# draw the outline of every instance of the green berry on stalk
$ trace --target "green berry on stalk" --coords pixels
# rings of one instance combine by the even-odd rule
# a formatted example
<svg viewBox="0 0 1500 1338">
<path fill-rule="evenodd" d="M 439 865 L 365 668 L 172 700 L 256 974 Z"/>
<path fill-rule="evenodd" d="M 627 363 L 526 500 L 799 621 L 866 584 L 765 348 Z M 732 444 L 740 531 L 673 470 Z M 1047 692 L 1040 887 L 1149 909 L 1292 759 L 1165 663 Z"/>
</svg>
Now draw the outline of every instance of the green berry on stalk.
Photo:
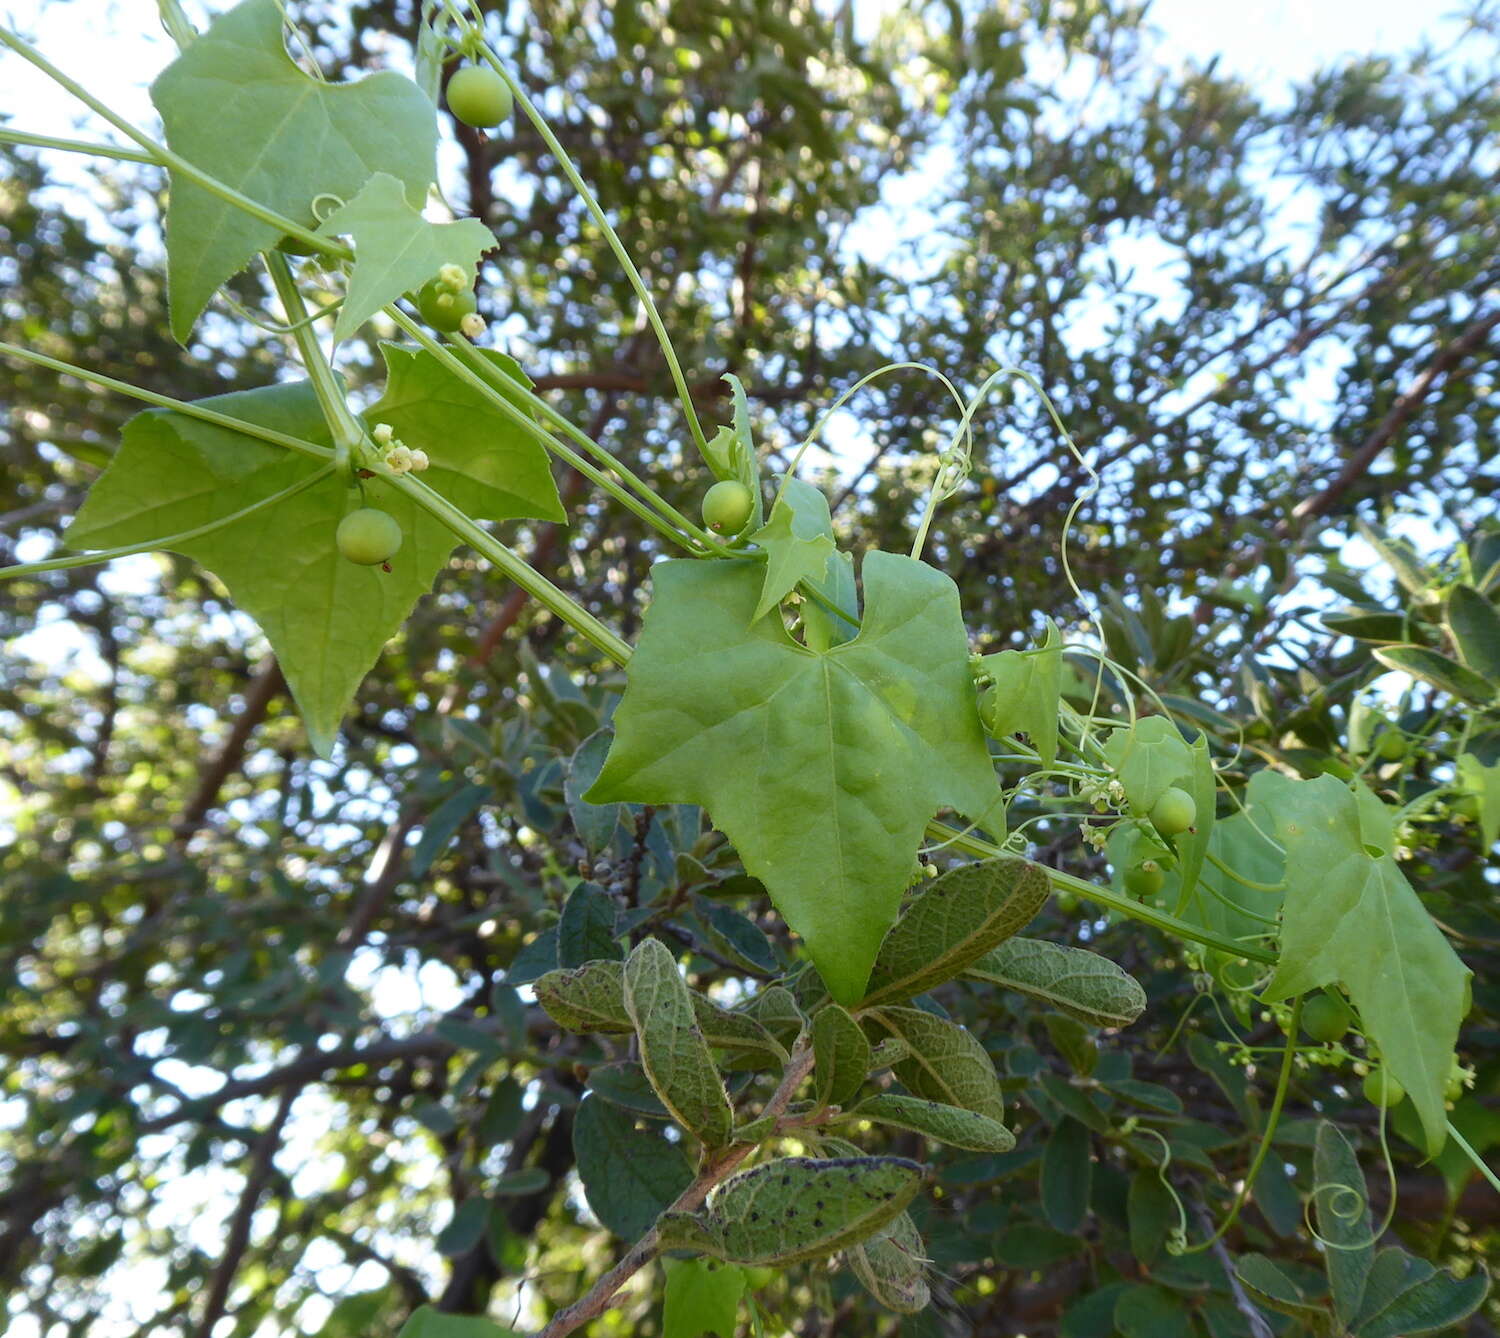
<svg viewBox="0 0 1500 1338">
<path fill-rule="evenodd" d="M 747 485 L 736 480 L 726 480 L 715 483 L 705 494 L 702 501 L 702 515 L 705 525 L 716 534 L 736 535 L 747 525 L 753 512 L 753 495 Z"/>
<path fill-rule="evenodd" d="M 417 296 L 417 305 L 424 322 L 443 333 L 453 333 L 459 330 L 465 317 L 476 312 L 477 303 L 473 293 L 467 290 L 453 291 L 434 279 L 423 285 Z"/>
<path fill-rule="evenodd" d="M 1192 796 L 1183 789 L 1173 786 L 1163 792 L 1151 809 L 1150 820 L 1160 833 L 1169 837 L 1177 835 L 1192 828 L 1197 816 L 1196 803 Z"/>
<path fill-rule="evenodd" d="M 1405 1089 L 1387 1069 L 1373 1069 L 1363 1080 L 1362 1088 L 1365 1098 L 1374 1105 L 1388 1109 L 1397 1105 L 1406 1095 Z"/>
<path fill-rule="evenodd" d="M 471 127 L 481 129 L 492 129 L 510 116 L 514 98 L 504 79 L 490 67 L 483 65 L 464 65 L 452 74 L 446 89 L 446 98 L 449 109 L 458 120 Z"/>
<path fill-rule="evenodd" d="M 1408 742 L 1402 734 L 1393 729 L 1386 729 L 1379 736 L 1376 742 L 1376 753 L 1379 758 L 1386 761 L 1399 761 L 1405 758 L 1409 750 Z"/>
<path fill-rule="evenodd" d="M 343 518 L 336 531 L 336 543 L 339 551 L 346 559 L 361 565 L 373 566 L 385 563 L 400 549 L 403 537 L 399 523 L 389 514 L 376 508 L 364 507 L 351 512 Z"/>
<path fill-rule="evenodd" d="M 1164 884 L 1164 873 L 1156 862 L 1149 860 L 1126 870 L 1123 881 L 1126 891 L 1133 896 L 1144 899 L 1159 894 Z"/>
<path fill-rule="evenodd" d="M 1318 993 L 1305 1001 L 1301 1016 L 1302 1028 L 1311 1039 L 1319 1043 L 1331 1043 L 1339 1040 L 1345 1035 L 1352 1020 L 1352 1015 L 1346 1004 L 1336 996 L 1326 993 Z"/>
</svg>

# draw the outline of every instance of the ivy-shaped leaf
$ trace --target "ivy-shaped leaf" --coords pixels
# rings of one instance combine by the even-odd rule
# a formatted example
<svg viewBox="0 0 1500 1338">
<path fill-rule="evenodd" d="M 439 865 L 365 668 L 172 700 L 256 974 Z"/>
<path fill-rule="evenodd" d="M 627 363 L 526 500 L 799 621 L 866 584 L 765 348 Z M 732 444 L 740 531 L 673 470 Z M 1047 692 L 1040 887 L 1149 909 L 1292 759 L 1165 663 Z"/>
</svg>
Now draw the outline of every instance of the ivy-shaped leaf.
<svg viewBox="0 0 1500 1338">
<path fill-rule="evenodd" d="M 869 1071 L 871 1049 L 868 1039 L 849 1013 L 837 1004 L 828 1004 L 813 1018 L 814 1076 L 819 1106 L 847 1106 L 862 1085 Z"/>
<path fill-rule="evenodd" d="M 713 1148 L 727 1142 L 733 1125 L 733 1112 L 707 1042 L 696 1021 L 691 993 L 679 974 L 675 957 L 659 939 L 647 938 L 636 947 L 624 965 L 624 1002 L 638 1034 L 641 1062 L 657 1094 L 679 1124 Z"/>
<path fill-rule="evenodd" d="M 779 1266 L 825 1257 L 873 1235 L 904 1210 L 922 1184 L 923 1170 L 917 1163 L 897 1157 L 870 1157 L 820 1159 L 800 1157 L 770 1160 L 721 1184 L 704 1210 L 694 1213 L 664 1213 L 658 1225 L 662 1249 L 689 1249 L 737 1264 Z"/>
<path fill-rule="evenodd" d="M 663 1307 L 661 1338 L 700 1338 L 709 1333 L 725 1338 L 736 1338 L 739 1303 L 747 1285 L 746 1275 L 740 1268 L 712 1260 L 670 1259 L 663 1260 L 666 1276 Z"/>
<path fill-rule="evenodd" d="M 1228 940 L 1252 940 L 1277 932 L 1276 917 L 1284 900 L 1282 891 L 1251 888 L 1229 877 L 1211 863 L 1202 868 L 1197 882 L 1179 916 Z M 1284 880 L 1285 858 L 1246 813 L 1238 813 L 1215 823 L 1207 849 L 1244 879 L 1273 888 Z M 1240 959 L 1215 949 L 1201 949 L 1204 962 L 1210 974 L 1239 988 L 1246 984 L 1247 969 Z M 1269 832 L 1272 824 L 1268 818 L 1261 825 Z"/>
<path fill-rule="evenodd" d="M 173 546 L 222 580 L 236 604 L 259 623 L 275 652 L 318 753 L 327 756 L 358 685 L 443 567 L 456 543 L 451 531 L 386 482 L 371 478 L 358 494 L 330 472 L 321 481 L 226 526 Z M 66 535 L 70 547 L 88 549 L 140 544 L 214 523 L 308 479 L 324 467 L 321 460 L 171 411 L 149 410 L 127 422 L 115 458 L 94 486 Z M 409 397 L 410 415 L 426 424 L 432 486 L 471 516 L 494 518 L 559 515 L 549 474 L 550 497 L 526 502 L 493 483 L 496 448 L 514 429 L 471 400 L 438 401 L 441 384 L 427 379 L 423 394 Z M 201 403 L 220 412 L 325 447 L 331 440 L 310 383 L 297 382 L 213 397 Z M 335 548 L 335 531 L 344 514 L 361 505 L 377 506 L 395 517 L 404 537 L 388 571 L 349 562 Z M 453 429 L 438 439 L 444 423 Z"/>
<path fill-rule="evenodd" d="M 1029 938 L 1013 937 L 967 967 L 965 977 L 1021 993 L 1092 1025 L 1117 1028 L 1133 1023 L 1145 1009 L 1146 997 L 1140 984 L 1113 961 L 1091 951 Z"/>
<path fill-rule="evenodd" d="M 778 606 L 800 581 L 822 578 L 834 556 L 835 546 L 827 498 L 819 489 L 796 477 L 786 480 L 782 491 L 775 501 L 767 524 L 748 537 L 767 553 L 764 583 L 753 617 L 756 621 Z"/>
<path fill-rule="evenodd" d="M 383 307 L 435 277 L 444 265 L 458 265 L 472 287 L 481 254 L 494 243 L 494 234 L 476 218 L 441 224 L 427 219 L 411 203 L 402 182 L 384 171 L 375 173 L 353 198 L 325 218 L 317 231 L 328 238 L 349 235 L 354 241 L 355 259 L 334 330 L 335 341 L 345 340 Z"/>
<path fill-rule="evenodd" d="M 857 617 L 858 603 L 852 556 L 846 552 L 835 552 L 830 558 L 824 575 L 809 582 L 834 608 L 846 612 L 848 617 L 838 616 L 814 600 L 806 600 L 801 607 L 803 641 L 810 650 L 822 652 L 852 639 L 858 634 L 858 628 L 853 620 Z"/>
<path fill-rule="evenodd" d="M 975 1035 L 958 1025 L 918 1008 L 885 1007 L 871 1011 L 868 1017 L 908 1048 L 908 1057 L 892 1065 L 895 1075 L 914 1096 L 974 1111 L 1000 1123 L 1004 1117 L 1003 1095 L 990 1057 Z"/>
<path fill-rule="evenodd" d="M 904 1000 L 927 991 L 961 973 L 964 969 L 1026 925 L 1044 904 L 1051 885 L 1043 867 L 1015 857 L 1002 857 L 960 866 L 941 875 L 919 892 L 884 938 L 871 973 L 869 992 L 861 1006 Z"/>
<path fill-rule="evenodd" d="M 1166 789 L 1179 784 L 1193 773 L 1193 757 L 1175 722 L 1164 716 L 1148 716 L 1137 721 L 1133 727 L 1114 731 L 1104 743 L 1105 756 L 1125 791 L 1132 813 L 1146 815 Z"/>
<path fill-rule="evenodd" d="M 591 802 L 690 803 L 705 806 L 806 946 L 834 998 L 847 1004 L 860 998 L 885 930 L 894 920 L 927 820 L 944 806 L 981 820 L 1000 794 L 973 702 L 956 587 L 937 570 L 908 558 L 872 551 L 863 563 L 866 609 L 859 637 L 820 654 L 794 642 L 778 619 L 753 620 L 762 575 L 758 562 L 670 560 L 652 569 L 656 593 L 628 671 L 628 687 L 615 716 L 616 738 L 600 779 L 586 796 Z"/>
<path fill-rule="evenodd" d="M 971 1110 L 894 1093 L 879 1093 L 864 1100 L 851 1112 L 853 1116 L 919 1133 L 952 1146 L 978 1152 L 1001 1153 L 1012 1151 L 1016 1141 L 1010 1130 L 995 1120 Z"/>
<path fill-rule="evenodd" d="M 1062 637 L 1055 623 L 1048 617 L 1042 646 L 1028 651 L 1008 650 L 980 658 L 975 681 L 980 684 L 979 711 L 987 733 L 996 738 L 1025 732 L 1047 767 L 1052 765 L 1057 755 L 1059 714 L 1062 683 Z"/>
<path fill-rule="evenodd" d="M 880 1304 L 898 1313 L 913 1314 L 925 1309 L 930 1300 L 930 1290 L 926 1278 L 925 1245 L 909 1214 L 902 1212 L 887 1228 L 852 1248 L 848 1254 L 848 1260 L 855 1274 Z"/>
<path fill-rule="evenodd" d="M 1460 1021 L 1469 1008 L 1469 973 L 1424 908 L 1394 858 L 1395 839 L 1389 810 L 1367 789 L 1357 793 L 1330 775 L 1298 782 L 1268 770 L 1256 773 L 1250 785 L 1251 813 L 1273 815 L 1276 838 L 1286 852 L 1286 891 L 1279 963 L 1263 997 L 1279 1001 L 1335 982 L 1345 985 L 1380 1056 L 1406 1090 L 1420 1114 L 1430 1152 L 1437 1153 L 1446 1138 L 1444 1095 Z"/>
<path fill-rule="evenodd" d="M 152 84 L 151 93 L 172 152 L 258 203 L 309 227 L 317 226 L 313 199 L 324 194 L 351 200 L 378 170 L 396 178 L 413 206 L 420 207 L 435 176 L 437 129 L 433 106 L 412 81 L 395 72 L 380 72 L 348 85 L 331 84 L 306 75 L 289 57 L 283 39 L 283 13 L 277 0 L 246 0 L 214 21 Z M 197 318 L 220 286 L 280 237 L 279 230 L 178 174 L 172 172 L 166 226 L 172 334 L 185 344 Z"/>
</svg>

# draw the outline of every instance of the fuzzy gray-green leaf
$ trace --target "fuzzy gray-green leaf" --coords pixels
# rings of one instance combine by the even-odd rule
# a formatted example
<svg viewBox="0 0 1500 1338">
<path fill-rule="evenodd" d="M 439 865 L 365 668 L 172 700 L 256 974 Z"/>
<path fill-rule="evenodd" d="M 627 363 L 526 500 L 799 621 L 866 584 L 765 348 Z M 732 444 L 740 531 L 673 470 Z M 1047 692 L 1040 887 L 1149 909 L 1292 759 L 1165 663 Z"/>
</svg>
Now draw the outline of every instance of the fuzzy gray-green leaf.
<svg viewBox="0 0 1500 1338">
<path fill-rule="evenodd" d="M 815 1063 L 814 1074 L 819 1105 L 846 1106 L 858 1091 L 868 1073 L 872 1048 L 860 1027 L 842 1007 L 830 1003 L 814 1017 L 812 1029 Z"/>
<path fill-rule="evenodd" d="M 848 1260 L 855 1274 L 880 1304 L 898 1313 L 913 1314 L 925 1309 L 930 1300 L 930 1291 L 925 1277 L 926 1263 L 924 1243 L 909 1214 L 902 1212 L 882 1232 L 855 1246 L 848 1253 Z"/>
<path fill-rule="evenodd" d="M 536 979 L 534 989 L 538 1003 L 559 1026 L 574 1032 L 627 1033 L 635 1029 L 624 1001 L 624 964 L 618 961 L 598 960 L 570 970 L 553 970 Z"/>
<path fill-rule="evenodd" d="M 1137 981 L 1111 960 L 1090 951 L 1029 938 L 1013 937 L 966 968 L 965 977 L 1016 991 L 1092 1025 L 1115 1027 L 1127 1026 L 1138 1018 L 1146 1006 L 1145 992 Z"/>
<path fill-rule="evenodd" d="M 871 1011 L 870 1017 L 879 1025 L 909 1048 L 909 1056 L 893 1066 L 897 1078 L 917 1097 L 976 1111 L 999 1123 L 1004 1117 L 1003 1095 L 991 1060 L 977 1038 L 960 1026 L 918 1008 L 888 1007 Z"/>
<path fill-rule="evenodd" d="M 920 1133 L 951 1146 L 979 1152 L 1003 1153 L 1015 1147 L 1015 1136 L 1003 1125 L 987 1116 L 968 1109 L 893 1093 L 880 1093 L 866 1099 L 851 1112 L 855 1116 Z"/>
<path fill-rule="evenodd" d="M 691 992 L 680 976 L 674 956 L 658 939 L 645 939 L 631 954 L 624 966 L 624 1002 L 639 1037 L 641 1063 L 659 1097 L 678 1122 L 710 1146 L 721 1146 L 730 1136 L 734 1115 L 708 1044 L 697 1023 Z"/>
<path fill-rule="evenodd" d="M 874 965 L 864 1006 L 913 997 L 959 974 L 968 965 L 1021 929 L 1040 910 L 1050 887 L 1042 867 L 1018 858 L 1002 857 L 966 865 L 943 874 L 919 893 L 884 939 Z"/>
<path fill-rule="evenodd" d="M 819 1159 L 798 1157 L 766 1162 L 723 1183 L 701 1213 L 665 1213 L 660 1224 L 662 1248 L 689 1248 L 735 1263 L 751 1265 L 783 1265 L 824 1257 L 873 1236 L 906 1209 L 922 1183 L 923 1169 L 917 1163 L 897 1157 L 866 1157 Z"/>
</svg>

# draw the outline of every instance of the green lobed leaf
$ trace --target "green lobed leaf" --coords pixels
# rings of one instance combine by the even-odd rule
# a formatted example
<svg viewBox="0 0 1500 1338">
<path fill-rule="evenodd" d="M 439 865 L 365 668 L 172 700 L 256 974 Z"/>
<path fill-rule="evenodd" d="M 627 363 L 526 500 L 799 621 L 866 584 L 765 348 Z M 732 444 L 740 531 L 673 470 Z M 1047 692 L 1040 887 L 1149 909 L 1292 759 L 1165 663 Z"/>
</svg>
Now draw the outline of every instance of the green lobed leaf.
<svg viewBox="0 0 1500 1338">
<path fill-rule="evenodd" d="M 354 241 L 355 259 L 334 330 L 334 341 L 344 341 L 382 308 L 434 278 L 442 267 L 453 264 L 464 271 L 469 287 L 474 281 L 480 256 L 494 244 L 494 235 L 478 218 L 440 224 L 429 220 L 409 202 L 403 182 L 383 171 L 374 173 L 354 197 L 327 217 L 316 231 L 327 237 L 350 236 Z"/>
<path fill-rule="evenodd" d="M 667 1141 L 659 1126 L 641 1126 L 630 1112 L 592 1095 L 581 1102 L 574 1119 L 573 1144 L 577 1170 L 591 1211 L 607 1229 L 628 1242 L 637 1240 L 694 1179 L 684 1143 Z"/>
<path fill-rule="evenodd" d="M 978 1112 L 999 1123 L 1004 1119 L 1003 1095 L 991 1059 L 978 1039 L 965 1028 L 918 1008 L 884 1007 L 870 1011 L 869 1018 L 908 1048 L 908 1057 L 892 1065 L 896 1076 L 913 1096 Z"/>
<path fill-rule="evenodd" d="M 1145 993 L 1137 981 L 1111 960 L 1090 951 L 1023 937 L 1013 937 L 966 967 L 965 977 L 1018 992 L 1095 1026 L 1120 1027 L 1133 1023 L 1145 1009 Z"/>
<path fill-rule="evenodd" d="M 1014 1135 L 1004 1125 L 989 1117 L 968 1109 L 893 1093 L 880 1093 L 865 1099 L 851 1112 L 853 1116 L 919 1133 L 955 1147 L 978 1152 L 1001 1153 L 1011 1151 L 1015 1145 Z"/>
<path fill-rule="evenodd" d="M 1445 622 L 1464 664 L 1487 680 L 1493 688 L 1500 686 L 1500 611 L 1478 590 L 1471 586 L 1459 583 L 1449 592 L 1445 609 Z"/>
<path fill-rule="evenodd" d="M 827 498 L 820 490 L 800 479 L 789 478 L 774 503 L 767 523 L 748 537 L 767 553 L 764 582 L 753 616 L 757 621 L 780 604 L 799 582 L 823 577 L 834 557 L 835 547 Z"/>
<path fill-rule="evenodd" d="M 1051 766 L 1057 755 L 1059 714 L 1062 685 L 1062 637 L 1056 625 L 1049 617 L 1041 647 L 1026 651 L 1008 650 L 980 658 L 976 680 L 987 685 L 981 688 L 978 708 L 987 733 L 996 738 L 1025 732 L 1046 766 Z"/>
<path fill-rule="evenodd" d="M 1314 1180 L 1312 1202 L 1319 1235 L 1326 1243 L 1324 1258 L 1336 1315 L 1347 1328 L 1359 1313 L 1375 1253 L 1365 1176 L 1351 1145 L 1334 1124 L 1324 1120 L 1318 1124 L 1313 1164 Z"/>
<path fill-rule="evenodd" d="M 1373 651 L 1374 658 L 1389 668 L 1426 682 L 1453 697 L 1477 705 L 1488 705 L 1497 695 L 1497 687 L 1476 671 L 1429 648 L 1417 645 L 1392 645 L 1380 647 Z"/>
<path fill-rule="evenodd" d="M 809 586 L 818 592 L 835 608 L 848 614 L 847 618 L 830 612 L 822 604 L 810 599 L 803 602 L 800 613 L 804 641 L 809 650 L 822 653 L 837 645 L 852 640 L 859 632 L 854 620 L 858 615 L 858 599 L 852 556 L 846 552 L 835 552 L 830 558 L 822 576 L 808 581 Z"/>
<path fill-rule="evenodd" d="M 582 882 L 568 895 L 558 923 L 558 959 L 560 968 L 573 969 L 595 960 L 621 960 L 625 955 L 615 936 L 617 906 L 614 898 L 599 885 L 591 882 Z"/>
<path fill-rule="evenodd" d="M 577 968 L 552 970 L 536 979 L 533 986 L 538 1003 L 559 1026 L 574 1032 L 629 1033 L 635 1028 L 624 1001 L 624 965 L 618 960 L 601 960 L 587 963 Z"/>
<path fill-rule="evenodd" d="M 946 805 L 977 819 L 998 799 L 998 790 L 969 688 L 966 638 L 954 585 L 945 575 L 908 558 L 872 551 L 864 561 L 865 614 L 858 638 L 819 654 L 795 643 L 777 618 L 751 623 L 762 574 L 754 561 L 669 560 L 652 569 L 656 593 L 628 671 L 628 686 L 615 717 L 617 736 L 600 779 L 586 796 L 591 802 L 692 803 L 705 806 L 806 946 L 835 999 L 848 1004 L 860 998 L 885 930 L 893 921 L 929 817 Z"/>
<path fill-rule="evenodd" d="M 1470 974 L 1425 909 L 1394 858 L 1395 841 L 1390 812 L 1369 790 L 1354 791 L 1331 775 L 1301 782 L 1264 770 L 1250 784 L 1251 813 L 1272 815 L 1276 838 L 1286 851 L 1286 887 L 1279 963 L 1263 997 L 1279 1001 L 1335 982 L 1344 984 L 1373 1043 L 1419 1111 L 1431 1154 L 1439 1151 L 1447 1135 L 1444 1090 L 1451 1068 L 1460 1020 L 1468 1010 Z"/>
<path fill-rule="evenodd" d="M 1164 791 L 1192 776 L 1195 763 L 1188 745 L 1173 721 L 1166 716 L 1149 716 L 1138 720 L 1134 726 L 1114 731 L 1105 742 L 1104 752 L 1125 791 L 1132 813 L 1146 815 Z"/>
<path fill-rule="evenodd" d="M 733 1111 L 707 1042 L 696 1021 L 691 993 L 680 975 L 674 955 L 659 939 L 646 938 L 632 951 L 624 966 L 624 1000 L 639 1040 L 641 1063 L 658 1095 L 677 1122 L 712 1148 L 728 1142 L 733 1127 Z"/>
<path fill-rule="evenodd" d="M 847 1256 L 849 1264 L 863 1285 L 880 1304 L 898 1313 L 913 1314 L 925 1309 L 930 1300 L 930 1290 L 926 1278 L 925 1247 L 919 1232 L 908 1213 L 903 1212 L 879 1233 L 852 1247 Z"/>
<path fill-rule="evenodd" d="M 740 1300 L 747 1286 L 746 1274 L 740 1268 L 713 1260 L 667 1258 L 663 1261 L 666 1277 L 663 1306 L 661 1338 L 700 1338 L 709 1332 L 723 1338 L 735 1338 Z"/>
<path fill-rule="evenodd" d="M 961 866 L 944 873 L 920 890 L 885 936 L 871 972 L 869 991 L 861 1006 L 908 999 L 950 979 L 1029 923 L 1044 903 L 1051 887 L 1045 869 L 1020 858 L 1002 857 Z"/>
<path fill-rule="evenodd" d="M 161 116 L 168 146 L 180 157 L 257 202 L 297 222 L 315 227 L 314 199 L 323 194 L 351 200 L 378 170 L 396 178 L 412 206 L 420 208 L 435 174 L 437 131 L 434 109 L 416 85 L 396 72 L 379 72 L 351 84 L 334 84 L 308 76 L 289 58 L 283 39 L 283 14 L 277 0 L 246 0 L 211 23 L 151 84 L 151 98 Z M 166 226 L 172 334 L 185 344 L 198 317 L 221 284 L 280 239 L 281 232 L 177 173 L 171 174 Z"/>
<path fill-rule="evenodd" d="M 1254 940 L 1276 932 L 1276 917 L 1282 906 L 1284 892 L 1253 889 L 1229 877 L 1211 863 L 1202 868 L 1185 905 L 1177 913 L 1184 919 L 1230 940 Z M 1259 821 L 1269 834 L 1271 824 L 1240 812 L 1214 824 L 1207 847 L 1220 861 L 1248 880 L 1273 888 L 1284 880 L 1285 858 L 1255 824 Z M 1202 950 L 1207 970 L 1222 981 L 1228 972 L 1235 987 L 1243 986 L 1248 970 L 1238 959 L 1213 948 Z"/>
<path fill-rule="evenodd" d="M 667 1213 L 658 1225 L 663 1249 L 684 1248 L 745 1265 L 784 1265 L 824 1257 L 874 1235 L 907 1207 L 922 1183 L 922 1166 L 898 1157 L 860 1157 L 821 1159 L 799 1157 L 771 1160 L 733 1177 L 718 1188 L 705 1209 L 695 1214 Z"/>
<path fill-rule="evenodd" d="M 811 1029 L 815 1060 L 814 1075 L 819 1106 L 847 1106 L 858 1092 L 868 1074 L 871 1057 L 871 1047 L 864 1033 L 848 1012 L 838 1005 L 830 1003 L 814 1016 Z"/>
</svg>

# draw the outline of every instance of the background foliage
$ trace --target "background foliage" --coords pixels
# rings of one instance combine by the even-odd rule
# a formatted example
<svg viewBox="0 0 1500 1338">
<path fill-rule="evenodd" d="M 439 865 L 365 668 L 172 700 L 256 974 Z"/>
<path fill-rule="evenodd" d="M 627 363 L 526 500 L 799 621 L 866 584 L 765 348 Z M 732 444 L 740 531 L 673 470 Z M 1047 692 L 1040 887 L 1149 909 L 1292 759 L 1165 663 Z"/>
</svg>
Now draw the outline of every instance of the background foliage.
<svg viewBox="0 0 1500 1338">
<path fill-rule="evenodd" d="M 1035 374 L 1103 476 L 1075 529 L 1074 574 L 1105 611 L 1078 607 L 1056 558 L 1064 517 L 1084 483 L 1034 396 L 1004 390 L 979 419 L 973 486 L 940 513 L 929 555 L 954 576 L 982 651 L 1030 641 L 1051 614 L 1070 640 L 1097 637 L 1157 689 L 1245 722 L 1256 754 L 1308 776 L 1358 757 L 1350 703 L 1385 667 L 1321 614 L 1352 604 L 1434 620 L 1433 590 L 1495 552 L 1497 240 L 1493 9 L 1458 48 L 1346 64 L 1275 100 L 1211 69 L 1161 69 L 1130 5 L 907 6 L 870 25 L 851 10 L 736 0 L 608 6 L 566 2 L 496 8 L 496 45 L 534 90 L 650 281 L 709 419 L 728 417 L 721 372 L 740 374 L 772 452 L 797 441 L 833 395 L 890 358 L 929 361 L 964 379 L 1006 362 Z M 786 938 L 718 838 L 678 811 L 580 808 L 574 778 L 621 680 L 471 557 L 458 557 L 369 678 L 332 762 L 316 761 L 258 635 L 192 563 L 160 556 L 7 584 L 0 614 L 3 953 L 0 1276 L 12 1315 L 63 1333 L 200 1333 L 392 1333 L 417 1304 L 509 1316 L 524 1277 L 532 1304 L 564 1304 L 612 1250 L 572 1175 L 628 1162 L 627 1121 L 579 1106 L 594 1043 L 562 1033 L 518 991 L 587 928 L 557 922 L 579 867 L 692 957 L 698 987 L 764 975 Z M 1054 898 L 1029 933 L 1106 952 L 1143 981 L 1149 1007 L 1129 1030 L 1083 1033 L 1011 994 L 955 985 L 941 996 L 1011 1074 L 1014 1153 L 950 1156 L 921 1223 L 938 1270 L 934 1311 L 902 1322 L 817 1270 L 791 1271 L 762 1294 L 795 1333 L 1246 1333 L 1223 1256 L 1165 1257 L 1169 1213 L 1118 1138 L 1133 1109 L 1172 1117 L 1173 1175 L 1201 1236 L 1246 1165 L 1274 1078 L 1226 1062 L 1230 1022 L 1171 941 Z M 706 485 L 624 281 L 529 129 L 482 137 L 456 125 L 446 152 L 455 204 L 493 229 L 481 305 L 540 388 L 684 507 Z M 186 399 L 265 383 L 278 373 L 277 349 L 220 304 L 185 356 L 167 337 L 152 172 L 97 171 L 88 214 L 44 181 L 33 153 L 6 148 L 0 191 L 0 323 L 4 337 Z M 34 369 L 0 361 L 2 558 L 48 552 L 114 446 L 130 406 Z M 1455 1117 L 1478 1147 L 1498 1142 L 1493 867 L 1475 821 L 1440 809 L 1407 834 L 1402 865 L 1477 977 L 1464 1054 L 1478 1078 Z M 861 392 L 841 438 L 835 520 L 855 546 L 900 547 L 945 417 L 932 382 L 912 377 Z M 1275 1156 L 1229 1246 L 1270 1256 L 1294 1280 L 1321 1263 L 1301 1227 L 1318 1114 L 1336 1118 L 1369 1170 L 1377 1217 L 1388 1201 L 1371 1107 L 1346 1071 L 1299 1067 Z M 538 566 L 633 639 L 655 539 L 563 476 L 569 528 L 535 525 L 520 544 Z M 1434 1165 L 1396 1136 L 1394 1231 L 1414 1254 L 1463 1269 L 1490 1249 L 1500 1203 L 1448 1153 Z M 402 63 L 373 33 L 415 36 L 414 4 L 299 7 L 327 70 Z M 1435 742 L 1402 771 L 1403 787 L 1443 783 L 1445 718 L 1422 687 L 1402 699 L 1402 727 Z M 1038 801 L 1034 857 L 1100 881 L 1107 865 Z M 931 213 L 908 247 L 869 247 L 895 184 L 917 182 Z M 661 1275 L 649 1275 L 615 1327 L 648 1334 L 659 1324 Z M 1354 543 L 1356 517 L 1409 533 L 1417 555 Z M 629 1234 L 652 1177 L 621 1185 L 610 1228 Z M 1238 1018 L 1255 1046 L 1280 1043 L 1269 1013 Z"/>
</svg>

